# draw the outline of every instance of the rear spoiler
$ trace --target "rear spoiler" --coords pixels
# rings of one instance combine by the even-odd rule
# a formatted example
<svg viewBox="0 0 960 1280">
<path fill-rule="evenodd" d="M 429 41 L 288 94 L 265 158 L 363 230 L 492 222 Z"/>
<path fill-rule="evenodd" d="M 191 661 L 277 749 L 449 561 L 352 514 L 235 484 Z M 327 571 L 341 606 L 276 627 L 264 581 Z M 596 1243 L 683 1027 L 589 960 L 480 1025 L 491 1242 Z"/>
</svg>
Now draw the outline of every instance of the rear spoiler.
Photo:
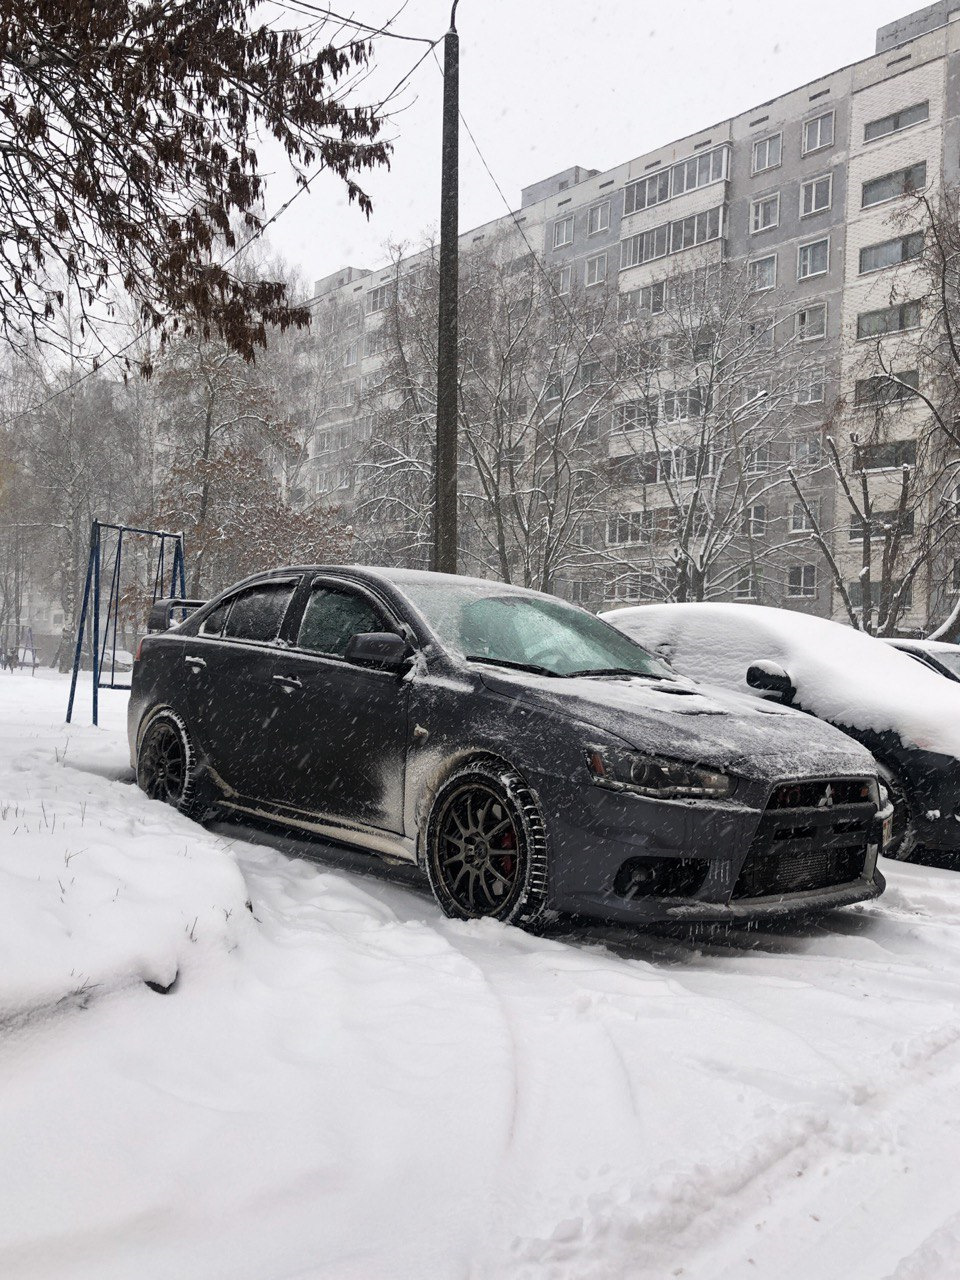
<svg viewBox="0 0 960 1280">
<path fill-rule="evenodd" d="M 183 621 L 193 612 L 208 602 L 203 600 L 174 597 L 156 600 L 153 604 L 148 615 L 147 628 L 148 634 L 163 632 Z M 171 622 L 171 615 L 179 610 L 181 615 Z"/>
</svg>

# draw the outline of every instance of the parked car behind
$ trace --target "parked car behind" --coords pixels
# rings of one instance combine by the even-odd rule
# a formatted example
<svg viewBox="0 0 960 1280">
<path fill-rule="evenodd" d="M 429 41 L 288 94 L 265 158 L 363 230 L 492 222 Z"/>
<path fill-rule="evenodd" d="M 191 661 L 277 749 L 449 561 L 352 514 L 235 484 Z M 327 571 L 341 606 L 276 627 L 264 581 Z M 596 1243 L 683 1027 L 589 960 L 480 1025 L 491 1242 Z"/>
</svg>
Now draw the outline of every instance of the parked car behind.
<svg viewBox="0 0 960 1280">
<path fill-rule="evenodd" d="M 870 754 L 839 732 L 782 708 L 700 690 L 607 623 L 556 598 L 493 582 L 411 571 L 330 567 L 285 568 L 238 584 L 168 631 L 144 637 L 134 671 L 129 709 L 130 748 L 139 784 L 149 794 L 198 817 L 213 805 L 233 814 L 261 816 L 424 867 L 441 909 L 459 919 L 487 916 L 527 926 L 560 912 L 640 924 L 655 920 L 718 921 L 833 907 L 873 898 L 884 888 L 876 863 L 882 832 L 876 771 Z"/>
<path fill-rule="evenodd" d="M 911 656 L 937 673 L 954 681 L 960 682 L 960 647 L 954 644 L 930 640 L 890 638 L 885 641 L 889 645 Z"/>
<path fill-rule="evenodd" d="M 960 861 L 960 691 L 906 654 L 877 639 L 842 624 L 788 610 L 740 604 L 687 603 L 638 606 L 605 613 L 611 623 L 670 662 L 676 670 L 696 679 L 798 707 L 842 729 L 872 751 L 895 798 L 896 817 L 891 852 L 902 858 Z"/>
</svg>

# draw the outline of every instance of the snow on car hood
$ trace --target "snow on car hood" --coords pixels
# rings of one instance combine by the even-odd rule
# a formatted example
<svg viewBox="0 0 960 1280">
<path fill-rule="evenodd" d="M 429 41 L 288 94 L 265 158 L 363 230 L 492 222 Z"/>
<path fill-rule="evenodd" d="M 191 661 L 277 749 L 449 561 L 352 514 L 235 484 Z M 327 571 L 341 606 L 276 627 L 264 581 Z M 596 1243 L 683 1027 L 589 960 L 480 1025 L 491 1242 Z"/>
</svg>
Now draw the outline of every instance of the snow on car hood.
<svg viewBox="0 0 960 1280">
<path fill-rule="evenodd" d="M 636 749 L 690 761 L 698 761 L 759 777 L 822 775 L 829 773 L 875 774 L 876 767 L 870 754 L 839 731 L 800 713 L 721 689 L 706 688 L 684 679 L 655 681 L 642 678 L 606 677 L 555 678 L 528 673 L 484 670 L 481 678 L 488 688 L 613 734 Z"/>
<path fill-rule="evenodd" d="M 857 730 L 895 733 L 904 745 L 960 758 L 960 688 L 897 649 L 848 626 L 797 612 L 762 606 L 694 603 L 643 606 L 611 611 L 602 616 L 689 677 L 758 696 L 744 681 L 749 664 L 773 662 L 787 671 L 797 692 L 794 704 L 822 719 Z"/>
</svg>

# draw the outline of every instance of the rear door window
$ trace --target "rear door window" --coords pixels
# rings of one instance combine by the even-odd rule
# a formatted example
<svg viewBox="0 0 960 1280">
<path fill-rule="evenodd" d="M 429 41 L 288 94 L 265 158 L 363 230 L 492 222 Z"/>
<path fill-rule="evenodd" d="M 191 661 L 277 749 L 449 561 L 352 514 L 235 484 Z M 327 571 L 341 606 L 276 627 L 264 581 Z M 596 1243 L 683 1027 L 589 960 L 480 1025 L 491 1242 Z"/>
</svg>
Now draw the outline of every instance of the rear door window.
<svg viewBox="0 0 960 1280">
<path fill-rule="evenodd" d="M 235 597 L 229 597 L 215 608 L 204 620 L 200 627 L 200 635 L 218 637 L 222 634 L 224 625 L 231 606 Z"/>
<path fill-rule="evenodd" d="M 380 609 L 365 597 L 351 590 L 316 584 L 313 588 L 305 608 L 296 643 L 299 648 L 333 657 L 344 657 L 347 645 L 352 636 L 360 633 L 385 631 L 394 629 Z"/>
<path fill-rule="evenodd" d="M 224 637 L 261 642 L 271 642 L 278 636 L 283 619 L 294 593 L 296 583 L 292 582 L 263 583 L 239 593 L 232 598 L 230 610 L 222 633 Z"/>
</svg>

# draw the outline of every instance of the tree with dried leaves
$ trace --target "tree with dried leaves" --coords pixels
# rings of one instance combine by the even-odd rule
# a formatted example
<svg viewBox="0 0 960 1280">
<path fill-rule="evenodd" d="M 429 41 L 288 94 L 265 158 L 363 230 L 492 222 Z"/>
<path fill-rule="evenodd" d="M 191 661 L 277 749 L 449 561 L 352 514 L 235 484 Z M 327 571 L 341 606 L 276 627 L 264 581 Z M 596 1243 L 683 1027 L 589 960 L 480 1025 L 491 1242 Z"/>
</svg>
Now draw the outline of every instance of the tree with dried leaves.
<svg viewBox="0 0 960 1280">
<path fill-rule="evenodd" d="M 244 276 L 232 269 L 230 254 L 239 241 L 260 232 L 265 183 L 252 142 L 259 134 L 279 142 L 299 183 L 321 166 L 343 179 L 349 198 L 368 214 L 371 203 L 358 182 L 361 172 L 388 162 L 378 109 L 349 101 L 349 85 L 372 56 L 369 40 L 323 38 L 326 27 L 279 28 L 261 19 L 253 0 L 0 0 L 0 332 L 23 349 L 30 340 L 58 344 L 57 315 L 69 296 L 103 350 L 108 347 L 106 311 L 123 290 L 134 298 L 142 325 L 156 331 L 161 345 L 184 324 L 247 359 L 266 341 L 267 326 L 306 325 L 309 313 L 289 300 L 282 281 Z"/>
</svg>

